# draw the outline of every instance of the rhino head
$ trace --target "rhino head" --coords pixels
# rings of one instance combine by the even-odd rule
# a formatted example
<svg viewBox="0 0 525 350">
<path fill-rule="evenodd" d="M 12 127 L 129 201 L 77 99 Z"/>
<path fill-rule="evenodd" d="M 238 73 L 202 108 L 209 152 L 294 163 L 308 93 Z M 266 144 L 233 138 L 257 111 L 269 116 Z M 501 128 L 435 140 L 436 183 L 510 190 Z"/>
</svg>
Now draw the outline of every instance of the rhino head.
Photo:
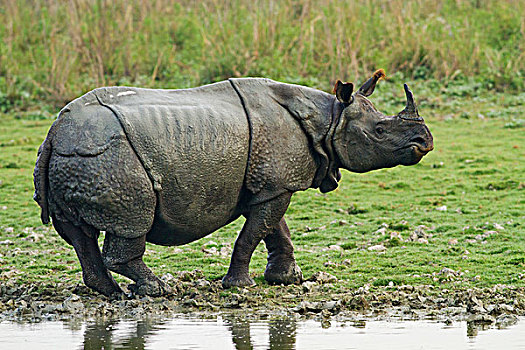
<svg viewBox="0 0 525 350">
<path fill-rule="evenodd" d="M 406 106 L 401 112 L 393 116 L 387 116 L 377 110 L 367 97 L 372 94 L 379 79 L 385 76 L 383 69 L 378 71 L 353 94 L 353 83 L 342 83 L 338 81 L 334 89 L 342 111 L 333 138 L 333 148 L 336 152 L 340 167 L 355 172 L 361 173 L 376 169 L 393 167 L 397 165 L 413 165 L 419 162 L 425 154 L 433 150 L 433 138 L 423 119 L 419 115 L 412 93 L 405 83 L 404 87 L 407 100 Z"/>
</svg>

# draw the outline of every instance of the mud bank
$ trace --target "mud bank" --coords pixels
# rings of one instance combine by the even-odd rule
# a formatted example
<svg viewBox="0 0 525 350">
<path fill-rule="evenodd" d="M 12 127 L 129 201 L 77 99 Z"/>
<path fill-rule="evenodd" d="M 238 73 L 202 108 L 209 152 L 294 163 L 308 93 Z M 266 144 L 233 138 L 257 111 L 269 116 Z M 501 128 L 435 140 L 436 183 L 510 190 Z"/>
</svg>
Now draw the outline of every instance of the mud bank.
<svg viewBox="0 0 525 350">
<path fill-rule="evenodd" d="M 304 318 L 314 318 L 329 326 L 331 320 L 357 321 L 367 319 L 383 319 L 391 317 L 408 320 L 434 319 L 446 322 L 459 321 L 503 327 L 516 323 L 519 317 L 525 315 L 525 288 L 500 285 L 485 289 L 442 289 L 427 285 L 417 286 L 406 285 L 377 287 L 366 285 L 354 290 L 339 291 L 335 277 L 325 273 L 317 273 L 301 285 L 283 286 L 271 286 L 263 285 L 250 288 L 235 288 L 224 291 L 219 281 L 211 281 L 204 278 L 201 271 L 181 272 L 176 275 L 166 274 L 162 278 L 172 289 L 172 295 L 156 298 L 133 295 L 123 295 L 117 299 L 110 299 L 93 292 L 83 285 L 36 283 L 19 285 L 6 280 L 0 287 L 0 321 L 35 322 L 54 320 L 114 318 L 168 317 L 176 313 L 197 313 L 204 317 L 224 312 L 242 314 L 252 318 L 261 318 L 277 316 L 286 316 Z"/>
</svg>

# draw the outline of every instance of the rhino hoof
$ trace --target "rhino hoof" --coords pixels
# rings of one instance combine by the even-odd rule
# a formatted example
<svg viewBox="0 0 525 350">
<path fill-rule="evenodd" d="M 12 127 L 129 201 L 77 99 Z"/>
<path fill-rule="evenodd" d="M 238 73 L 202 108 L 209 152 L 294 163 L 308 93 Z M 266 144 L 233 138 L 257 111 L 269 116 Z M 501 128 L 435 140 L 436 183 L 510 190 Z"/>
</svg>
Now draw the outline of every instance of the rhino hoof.
<svg viewBox="0 0 525 350">
<path fill-rule="evenodd" d="M 134 296 L 135 295 L 144 296 L 148 295 L 149 296 L 156 297 L 164 295 L 169 294 L 169 288 L 163 282 L 159 281 L 148 281 L 143 283 L 133 284 L 129 285 L 128 288 Z"/>
<path fill-rule="evenodd" d="M 235 276 L 229 275 L 227 274 L 222 280 L 222 287 L 226 289 L 233 287 L 246 287 L 255 286 L 256 284 L 254 280 L 247 275 L 245 276 Z"/>
<path fill-rule="evenodd" d="M 264 276 L 265 280 L 270 284 L 277 285 L 281 284 L 285 285 L 294 284 L 299 284 L 303 282 L 303 277 L 302 272 L 299 266 L 294 261 L 292 265 L 291 263 L 286 269 L 282 265 L 270 264 L 267 265 Z"/>
</svg>

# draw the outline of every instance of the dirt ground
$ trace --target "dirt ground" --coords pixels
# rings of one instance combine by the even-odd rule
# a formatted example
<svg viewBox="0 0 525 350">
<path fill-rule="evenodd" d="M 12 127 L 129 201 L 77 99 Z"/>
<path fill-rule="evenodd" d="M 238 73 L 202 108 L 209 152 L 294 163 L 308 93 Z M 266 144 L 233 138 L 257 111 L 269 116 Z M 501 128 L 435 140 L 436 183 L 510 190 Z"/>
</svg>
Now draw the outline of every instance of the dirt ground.
<svg viewBox="0 0 525 350">
<path fill-rule="evenodd" d="M 488 289 L 460 289 L 456 290 L 438 289 L 432 286 L 391 285 L 378 287 L 366 285 L 355 290 L 341 291 L 337 289 L 337 278 L 324 272 L 318 273 L 300 285 L 282 286 L 258 286 L 247 288 L 224 290 L 219 280 L 211 281 L 204 278 L 200 269 L 189 272 L 181 272 L 176 275 L 166 274 L 162 278 L 172 289 L 172 295 L 156 298 L 144 297 L 128 294 L 116 299 L 110 299 L 93 292 L 83 285 L 38 283 L 17 285 L 8 281 L 0 286 L 0 321 L 35 322 L 78 319 L 125 318 L 141 319 L 147 317 L 169 317 L 174 314 L 187 313 L 197 314 L 201 317 L 208 317 L 221 313 L 237 314 L 257 319 L 278 316 L 316 319 L 329 328 L 331 320 L 352 321 L 394 318 L 404 320 L 434 319 L 446 323 L 457 321 L 466 321 L 479 327 L 492 326 L 503 328 L 516 323 L 520 316 L 525 316 L 525 288 L 498 285 Z"/>
</svg>

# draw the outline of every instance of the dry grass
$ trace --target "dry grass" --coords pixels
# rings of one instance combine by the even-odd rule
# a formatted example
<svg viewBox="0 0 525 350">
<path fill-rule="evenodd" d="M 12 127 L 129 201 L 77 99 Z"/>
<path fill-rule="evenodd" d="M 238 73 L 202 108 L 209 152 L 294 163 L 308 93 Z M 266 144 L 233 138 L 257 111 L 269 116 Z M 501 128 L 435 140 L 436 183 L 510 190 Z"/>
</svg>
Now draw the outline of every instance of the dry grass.
<svg viewBox="0 0 525 350">
<path fill-rule="evenodd" d="M 34 101 L 40 99 L 59 104 L 99 85 L 128 84 L 156 87 L 185 87 L 211 82 L 233 76 L 267 76 L 276 79 L 307 84 L 328 90 L 335 79 L 357 80 L 379 67 L 413 78 L 434 79 L 445 81 L 465 76 L 481 77 L 489 87 L 514 90 L 523 88 L 525 65 L 523 41 L 525 33 L 525 2 L 518 0 L 456 1 L 404 0 L 378 1 L 290 0 L 276 1 L 216 0 L 198 1 L 82 0 L 60 1 L 0 0 L 0 91 L 11 101 Z"/>
</svg>

